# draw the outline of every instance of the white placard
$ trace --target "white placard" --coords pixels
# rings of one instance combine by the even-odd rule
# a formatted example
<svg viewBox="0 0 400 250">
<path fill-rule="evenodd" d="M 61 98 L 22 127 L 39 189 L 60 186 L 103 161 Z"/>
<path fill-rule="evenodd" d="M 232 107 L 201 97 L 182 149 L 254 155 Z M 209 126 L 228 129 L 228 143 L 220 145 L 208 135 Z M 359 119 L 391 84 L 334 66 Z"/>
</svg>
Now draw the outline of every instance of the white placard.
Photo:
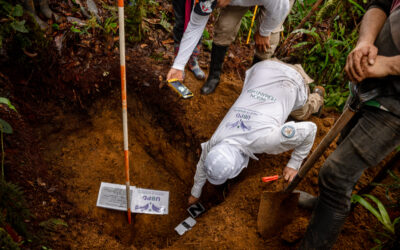
<svg viewBox="0 0 400 250">
<path fill-rule="evenodd" d="M 136 188 L 133 194 L 132 204 L 131 208 L 133 213 L 159 214 L 160 215 L 164 214 L 168 214 L 169 200 L 169 191 L 164 191 L 154 190 L 148 189 Z"/>
<path fill-rule="evenodd" d="M 175 229 L 175 230 L 178 234 L 182 236 L 185 232 L 189 230 L 196 224 L 196 219 L 195 221 L 192 217 L 188 217 L 178 225 Z"/>
<path fill-rule="evenodd" d="M 124 185 L 110 183 L 102 182 L 100 186 L 99 193 L 97 201 L 97 206 L 100 207 L 117 210 L 122 211 L 127 211 L 126 200 L 126 186 Z M 133 194 L 135 189 L 137 189 L 133 186 L 130 187 L 131 201 L 132 201 Z"/>
</svg>

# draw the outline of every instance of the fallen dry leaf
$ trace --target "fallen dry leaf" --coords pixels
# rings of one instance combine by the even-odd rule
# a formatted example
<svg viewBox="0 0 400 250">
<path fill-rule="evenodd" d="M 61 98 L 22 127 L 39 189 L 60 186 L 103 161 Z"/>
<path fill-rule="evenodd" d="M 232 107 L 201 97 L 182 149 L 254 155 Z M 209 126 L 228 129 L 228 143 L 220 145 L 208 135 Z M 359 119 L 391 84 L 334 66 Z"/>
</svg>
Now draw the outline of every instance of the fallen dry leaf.
<svg viewBox="0 0 400 250">
<path fill-rule="evenodd" d="M 163 45 L 167 44 L 171 44 L 175 41 L 174 40 L 170 38 L 161 42 L 163 43 L 161 44 L 165 44 Z"/>
<path fill-rule="evenodd" d="M 149 23 L 154 24 L 158 24 L 160 21 L 160 19 L 154 18 L 155 19 L 145 18 L 143 20 Z"/>
<path fill-rule="evenodd" d="M 40 177 L 36 179 L 38 180 L 37 181 L 38 185 L 42 186 L 46 186 L 46 183 L 43 182 Z"/>
</svg>

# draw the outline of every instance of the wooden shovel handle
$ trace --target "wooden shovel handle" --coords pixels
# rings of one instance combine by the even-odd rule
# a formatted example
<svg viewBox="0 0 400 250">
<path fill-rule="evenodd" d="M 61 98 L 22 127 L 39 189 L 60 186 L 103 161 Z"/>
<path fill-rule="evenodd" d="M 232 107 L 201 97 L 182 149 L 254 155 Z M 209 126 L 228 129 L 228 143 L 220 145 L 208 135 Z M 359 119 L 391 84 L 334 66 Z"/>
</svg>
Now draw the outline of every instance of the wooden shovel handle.
<svg viewBox="0 0 400 250">
<path fill-rule="evenodd" d="M 313 166 L 314 164 L 320 157 L 331 143 L 355 114 L 355 112 L 346 107 L 346 108 L 332 128 L 323 139 L 307 160 L 301 168 L 293 180 L 286 188 L 283 192 L 291 193 L 297 186 L 302 179 Z"/>
</svg>

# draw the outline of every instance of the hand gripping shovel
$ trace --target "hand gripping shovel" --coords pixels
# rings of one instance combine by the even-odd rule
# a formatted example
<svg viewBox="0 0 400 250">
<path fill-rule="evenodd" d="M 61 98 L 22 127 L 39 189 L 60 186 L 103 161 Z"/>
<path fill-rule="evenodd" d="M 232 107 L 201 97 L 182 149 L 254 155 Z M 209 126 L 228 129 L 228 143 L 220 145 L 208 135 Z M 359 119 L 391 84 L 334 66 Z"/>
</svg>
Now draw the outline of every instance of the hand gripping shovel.
<svg viewBox="0 0 400 250">
<path fill-rule="evenodd" d="M 266 191 L 262 193 L 260 203 L 257 221 L 257 227 L 258 231 L 264 238 L 268 238 L 279 232 L 286 225 L 292 221 L 299 197 L 299 193 L 293 193 L 294 190 L 303 178 L 326 149 L 359 109 L 363 103 L 376 97 L 380 92 L 378 88 L 363 94 L 358 93 L 357 85 L 351 84 L 350 85 L 353 95 L 344 111 L 334 125 L 307 160 L 301 168 L 291 183 L 281 192 L 270 192 Z"/>
</svg>

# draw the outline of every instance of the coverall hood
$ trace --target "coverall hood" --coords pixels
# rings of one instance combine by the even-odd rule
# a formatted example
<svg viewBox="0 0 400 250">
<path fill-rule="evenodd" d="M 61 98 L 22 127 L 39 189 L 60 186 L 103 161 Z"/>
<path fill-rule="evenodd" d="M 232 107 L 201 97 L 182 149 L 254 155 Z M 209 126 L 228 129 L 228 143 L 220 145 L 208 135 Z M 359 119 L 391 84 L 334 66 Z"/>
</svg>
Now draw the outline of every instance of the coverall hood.
<svg viewBox="0 0 400 250">
<path fill-rule="evenodd" d="M 247 166 L 248 158 L 235 146 L 230 144 L 224 143 L 220 143 L 211 148 L 205 160 L 204 164 L 208 181 L 212 184 L 217 185 L 223 184 L 228 179 L 234 178 L 240 173 L 243 168 Z"/>
</svg>

